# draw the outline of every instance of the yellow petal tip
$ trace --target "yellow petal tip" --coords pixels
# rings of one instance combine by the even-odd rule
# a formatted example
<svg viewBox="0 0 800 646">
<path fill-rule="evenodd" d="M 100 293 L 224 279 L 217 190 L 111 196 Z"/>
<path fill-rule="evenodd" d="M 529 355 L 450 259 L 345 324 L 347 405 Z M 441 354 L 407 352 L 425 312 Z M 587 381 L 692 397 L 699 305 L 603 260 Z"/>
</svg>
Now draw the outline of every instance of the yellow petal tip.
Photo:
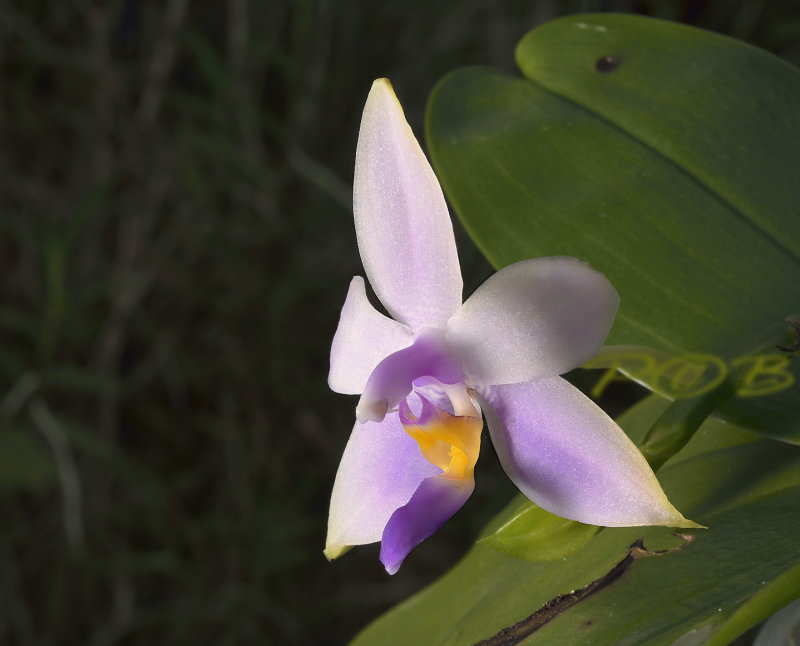
<svg viewBox="0 0 800 646">
<path fill-rule="evenodd" d="M 368 102 L 382 95 L 386 100 L 391 99 L 395 103 L 401 114 L 404 114 L 402 108 L 391 83 L 388 78 L 380 78 L 373 81 Z"/>
<path fill-rule="evenodd" d="M 323 552 L 328 561 L 332 561 L 338 558 L 344 554 L 352 548 L 352 546 L 346 545 L 327 545 Z"/>
</svg>

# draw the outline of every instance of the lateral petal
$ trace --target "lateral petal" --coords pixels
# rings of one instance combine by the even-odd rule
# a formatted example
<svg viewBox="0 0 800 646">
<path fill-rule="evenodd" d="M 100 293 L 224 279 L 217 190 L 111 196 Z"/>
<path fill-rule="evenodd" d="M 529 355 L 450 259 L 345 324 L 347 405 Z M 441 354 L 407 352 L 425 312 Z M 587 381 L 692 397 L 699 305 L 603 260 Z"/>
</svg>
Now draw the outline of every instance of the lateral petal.
<svg viewBox="0 0 800 646">
<path fill-rule="evenodd" d="M 561 374 L 582 364 L 597 352 L 607 337 L 619 304 L 619 295 L 605 276 L 575 258 L 558 256 L 521 261 L 505 267 L 485 281 L 467 300 L 447 323 L 446 342 L 462 359 L 464 370 L 473 383 L 482 385 L 518 383 L 541 377 Z"/>
<path fill-rule="evenodd" d="M 472 477 L 461 479 L 451 479 L 440 477 L 431 477 L 422 482 L 407 504 L 399 508 L 393 513 L 384 530 L 381 540 L 380 559 L 389 574 L 396 573 L 405 558 L 412 549 L 434 533 L 462 507 L 474 489 L 474 481 Z"/>
<path fill-rule="evenodd" d="M 439 183 L 404 117 L 403 111 L 388 80 L 379 78 L 373 84 L 364 108 L 356 153 L 354 184 L 354 217 L 359 250 L 367 276 L 378 297 L 393 317 L 415 330 L 423 327 L 442 327 L 461 304 L 462 282 L 451 220 Z"/>
<path fill-rule="evenodd" d="M 620 428 L 586 396 L 560 377 L 549 377 L 526 383 L 490 387 L 483 395 L 487 404 L 484 409 L 492 439 L 502 466 L 521 491 L 539 506 L 562 517 L 594 525 L 615 526 L 663 525 L 677 527 L 700 527 L 686 519 L 670 504 L 650 467 L 636 447 Z"/>
<path fill-rule="evenodd" d="M 396 412 L 387 415 L 380 423 L 369 422 L 355 424 L 338 469 L 331 498 L 325 554 L 329 560 L 336 558 L 351 546 L 371 543 L 379 541 L 392 514 L 408 502 L 423 480 L 442 472 L 423 457 L 418 444 L 404 431 Z"/>
<path fill-rule="evenodd" d="M 328 384 L 333 391 L 344 394 L 358 394 L 362 393 L 370 375 L 378 364 L 388 356 L 412 343 L 412 334 L 408 327 L 379 313 L 368 301 L 363 278 L 357 276 L 352 279 L 331 348 Z"/>
</svg>

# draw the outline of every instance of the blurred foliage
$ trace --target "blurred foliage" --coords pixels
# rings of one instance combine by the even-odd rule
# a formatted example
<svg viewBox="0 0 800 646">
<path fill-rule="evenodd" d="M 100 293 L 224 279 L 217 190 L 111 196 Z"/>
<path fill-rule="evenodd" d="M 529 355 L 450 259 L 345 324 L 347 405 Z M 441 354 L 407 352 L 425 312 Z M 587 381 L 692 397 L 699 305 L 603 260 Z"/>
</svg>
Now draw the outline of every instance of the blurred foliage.
<svg viewBox="0 0 800 646">
<path fill-rule="evenodd" d="M 480 462 L 477 493 L 453 522 L 414 553 L 397 576 L 387 578 L 370 547 L 328 566 L 322 556 L 329 491 L 352 421 L 353 400 L 327 392 L 327 352 L 349 278 L 361 271 L 351 224 L 350 179 L 360 112 L 372 79 L 389 75 L 418 134 L 427 94 L 438 78 L 453 68 L 478 62 L 513 71 L 513 44 L 534 25 L 561 14 L 600 10 L 633 11 L 697 24 L 748 40 L 800 62 L 800 26 L 790 0 L 717 2 L 520 0 L 371 3 L 346 0 L 192 3 L 188 0 L 70 0 L 60 2 L 0 0 L 0 60 L 4 88 L 0 101 L 0 510 L 0 644 L 325 644 L 345 642 L 366 621 L 444 571 L 471 544 L 484 522 L 512 493 L 489 448 Z M 460 249 L 468 292 L 491 270 L 461 234 Z"/>
</svg>

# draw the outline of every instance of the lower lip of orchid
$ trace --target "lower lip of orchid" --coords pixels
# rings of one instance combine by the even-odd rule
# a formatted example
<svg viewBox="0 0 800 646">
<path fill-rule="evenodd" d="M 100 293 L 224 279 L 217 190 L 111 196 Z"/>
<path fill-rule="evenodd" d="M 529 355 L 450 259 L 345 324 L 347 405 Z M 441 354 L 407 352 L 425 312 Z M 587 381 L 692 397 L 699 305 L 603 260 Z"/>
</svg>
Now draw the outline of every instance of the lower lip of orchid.
<svg viewBox="0 0 800 646">
<path fill-rule="evenodd" d="M 408 503 L 395 511 L 384 529 L 381 540 L 380 559 L 389 574 L 395 574 L 405 558 L 412 549 L 435 532 L 462 507 L 473 491 L 474 478 L 455 480 L 438 477 L 429 477 L 422 482 Z"/>
<path fill-rule="evenodd" d="M 474 488 L 473 471 L 479 455 L 482 419 L 464 384 L 444 384 L 428 377 L 414 381 L 414 392 L 399 403 L 398 415 L 405 432 L 416 441 L 424 458 L 441 470 L 440 474 L 423 480 L 407 504 L 395 510 L 384 529 L 381 540 L 381 560 L 390 574 L 395 573 L 407 555 L 414 547 L 438 530 L 465 502 Z M 413 411 L 409 399 L 413 399 Z"/>
</svg>

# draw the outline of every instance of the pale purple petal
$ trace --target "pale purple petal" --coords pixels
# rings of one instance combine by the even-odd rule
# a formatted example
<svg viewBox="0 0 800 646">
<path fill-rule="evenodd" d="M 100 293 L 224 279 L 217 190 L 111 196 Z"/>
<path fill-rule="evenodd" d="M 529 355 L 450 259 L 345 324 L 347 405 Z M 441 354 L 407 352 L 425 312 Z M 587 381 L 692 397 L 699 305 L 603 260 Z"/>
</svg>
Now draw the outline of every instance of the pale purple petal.
<svg viewBox="0 0 800 646">
<path fill-rule="evenodd" d="M 676 527 L 698 526 L 684 518 L 668 501 L 651 469 L 631 440 L 603 411 L 577 389 L 560 377 L 550 377 L 527 383 L 491 387 L 482 394 L 486 403 L 484 409 L 493 443 L 503 468 L 520 490 L 536 504 L 557 515 L 589 524 L 613 526 L 664 525 Z"/>
<path fill-rule="evenodd" d="M 410 551 L 420 543 L 434 533 L 461 508 L 473 491 L 474 483 L 472 478 L 456 480 L 436 477 L 424 480 L 406 505 L 396 510 L 385 527 L 381 540 L 380 559 L 389 574 L 395 574 Z"/>
<path fill-rule="evenodd" d="M 374 370 L 368 380 L 356 409 L 356 414 L 359 421 L 380 421 L 388 410 L 392 409 L 411 392 L 414 380 L 420 377 L 432 377 L 444 384 L 452 384 L 462 381 L 463 375 L 458 367 L 448 355 L 441 331 L 433 329 L 426 329 L 417 334 L 412 345 L 397 352 L 384 359 Z"/>
<path fill-rule="evenodd" d="M 354 182 L 354 217 L 359 250 L 370 283 L 380 300 L 394 318 L 408 325 L 415 331 L 423 327 L 442 327 L 461 304 L 462 282 L 451 221 L 439 183 L 404 117 L 403 111 L 388 80 L 380 79 L 374 82 L 364 109 L 357 147 Z"/>
<path fill-rule="evenodd" d="M 381 423 L 356 423 L 349 440 L 336 476 L 330 506 L 325 554 L 330 559 L 338 557 L 350 546 L 380 541 L 386 525 L 393 513 L 408 502 L 423 480 L 441 473 L 440 469 L 424 459 L 417 443 L 404 431 L 396 413 L 387 415 Z"/>
<path fill-rule="evenodd" d="M 522 261 L 503 268 L 481 285 L 447 323 L 447 344 L 461 357 L 465 374 L 475 384 L 483 385 L 517 383 L 544 376 L 555 376 L 578 366 L 593 356 L 602 345 L 612 325 L 620 298 L 609 281 L 587 264 L 570 257 L 549 257 Z"/>
<path fill-rule="evenodd" d="M 371 373 L 382 360 L 391 354 L 411 344 L 413 335 L 408 327 L 379 313 L 368 301 L 363 278 L 357 276 L 352 279 L 331 348 L 328 383 L 331 389 L 342 394 L 361 394 Z"/>
</svg>

